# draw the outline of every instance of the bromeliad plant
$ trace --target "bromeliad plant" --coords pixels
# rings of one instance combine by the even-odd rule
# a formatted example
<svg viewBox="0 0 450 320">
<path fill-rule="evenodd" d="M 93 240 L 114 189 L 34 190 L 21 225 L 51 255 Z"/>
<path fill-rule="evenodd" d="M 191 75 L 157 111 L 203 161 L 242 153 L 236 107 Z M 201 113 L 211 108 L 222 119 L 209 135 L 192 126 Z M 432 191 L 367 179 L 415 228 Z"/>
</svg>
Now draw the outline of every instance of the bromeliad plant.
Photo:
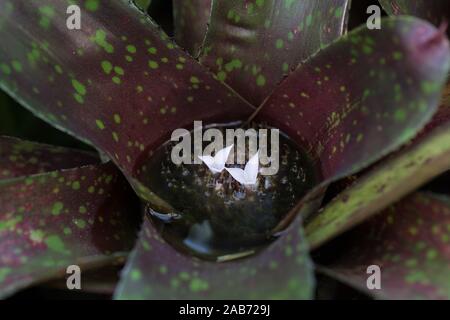
<svg viewBox="0 0 450 320">
<path fill-rule="evenodd" d="M 87 152 L 44 145 L 7 137 L 0 138 L 0 295 L 5 298 L 24 288 L 64 275 L 68 265 L 78 265 L 85 271 L 127 261 L 114 294 L 117 299 L 188 298 L 214 298 L 311 299 L 315 294 L 314 266 L 308 253 L 359 223 L 367 221 L 350 234 L 354 240 L 330 262 L 317 267 L 320 271 L 380 298 L 449 298 L 450 197 L 424 192 L 409 193 L 450 168 L 450 116 L 448 100 L 440 101 L 449 68 L 450 54 L 445 30 L 414 17 L 383 18 L 380 30 L 368 30 L 365 25 L 346 34 L 350 0 L 259 1 L 213 0 L 174 1 L 175 43 L 132 1 L 79 0 L 75 1 L 47 0 L 16 1 L 0 0 L 0 86 L 39 117 L 97 148 L 106 162 Z M 166 196 L 146 185 L 140 165 L 178 128 L 189 128 L 195 120 L 218 124 L 252 117 L 280 129 L 312 156 L 321 178 L 290 211 L 277 230 L 280 237 L 259 253 L 249 257 L 221 263 L 200 260 L 179 252 L 165 242 L 145 214 L 135 243 L 143 203 L 157 203 Z M 447 9 L 445 1 L 381 1 L 392 15 L 426 13 L 424 18 L 440 24 Z M 333 199 L 309 215 L 329 185 L 357 173 L 358 177 Z M 367 266 L 380 265 L 382 272 L 382 289 L 367 291 Z M 81 7 L 81 30 L 68 30 L 66 9 L 71 3 Z"/>
</svg>

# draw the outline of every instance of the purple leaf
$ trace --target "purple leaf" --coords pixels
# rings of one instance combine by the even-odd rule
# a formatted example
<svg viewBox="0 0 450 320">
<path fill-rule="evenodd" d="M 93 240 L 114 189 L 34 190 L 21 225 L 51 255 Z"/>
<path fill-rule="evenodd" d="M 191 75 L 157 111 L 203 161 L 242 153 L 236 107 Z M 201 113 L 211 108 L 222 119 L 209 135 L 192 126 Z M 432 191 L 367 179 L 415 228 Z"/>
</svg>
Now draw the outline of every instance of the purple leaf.
<svg viewBox="0 0 450 320">
<path fill-rule="evenodd" d="M 5 179 L 33 174 L 46 172 L 54 170 L 65 169 L 92 164 L 98 164 L 100 160 L 94 155 L 90 153 L 71 149 L 35 143 L 5 136 L 0 136 L 0 179 Z"/>
<path fill-rule="evenodd" d="M 394 202 L 399 200 L 428 181 L 449 169 L 450 157 L 450 121 L 438 128 L 431 131 L 411 145 L 395 154 L 363 175 L 349 188 L 340 194 L 306 225 L 306 232 L 309 244 L 315 248 L 384 209 Z"/>
<path fill-rule="evenodd" d="M 428 123 L 425 129 L 421 132 L 420 136 L 426 135 L 433 131 L 435 128 L 446 125 L 446 124 L 450 123 L 450 105 L 446 105 L 444 104 L 439 107 L 439 108 L 437 112 L 434 116 L 432 120 Z"/>
<path fill-rule="evenodd" d="M 179 45 L 185 49 L 194 56 L 197 55 L 205 37 L 211 12 L 211 6 L 212 0 L 173 0 L 174 13 L 173 11 L 174 19 L 175 39 L 178 45 Z"/>
<path fill-rule="evenodd" d="M 205 41 L 202 56 L 200 61 L 216 73 L 217 77 L 227 83 L 254 105 L 258 105 L 265 99 L 278 83 L 289 71 L 311 55 L 343 34 L 346 30 L 349 6 L 349 0 L 295 1 L 279 1 L 275 0 L 257 1 L 248 1 L 228 0 L 213 2 L 210 24 Z"/>
<path fill-rule="evenodd" d="M 139 206 L 134 195 L 116 168 L 111 163 L 99 166 L 89 166 L 81 168 L 54 172 L 1 181 L 0 186 L 0 296 L 5 297 L 27 286 L 65 275 L 68 265 L 79 265 L 82 270 L 110 264 L 127 253 L 134 244 L 139 217 Z"/>
<path fill-rule="evenodd" d="M 425 19 L 442 28 L 446 27 L 450 19 L 450 2 L 446 0 L 380 0 L 381 6 L 387 11 L 389 15 L 410 15 Z M 450 104 L 450 85 L 448 82 L 444 94 L 443 103 L 449 106 Z M 448 28 L 447 29 L 447 35 L 450 35 Z"/>
<path fill-rule="evenodd" d="M 410 15 L 418 17 L 429 21 L 438 26 L 442 23 L 447 21 L 450 16 L 450 2 L 446 0 L 379 0 L 380 3 L 385 11 L 390 15 Z"/>
<path fill-rule="evenodd" d="M 369 276 L 366 271 L 368 266 L 375 265 L 379 266 L 381 270 L 381 290 L 370 290 L 370 294 L 383 299 L 450 299 L 450 276 L 449 271 L 450 259 L 449 240 L 450 210 L 450 201 L 448 197 L 424 193 L 417 193 L 406 198 L 355 230 L 344 251 L 339 254 L 337 259 L 328 266 L 329 274 L 353 286 L 368 292 L 366 283 Z"/>
<path fill-rule="evenodd" d="M 245 118 L 252 112 L 252 107 L 224 85 L 215 79 L 205 68 L 176 46 L 166 36 L 148 17 L 127 1 L 101 1 L 94 7 L 82 7 L 82 30 L 68 30 L 66 26 L 66 14 L 67 4 L 58 0 L 0 2 L 0 35 L 2 42 L 0 49 L 0 64 L 4 66 L 0 86 L 21 100 L 28 108 L 52 124 L 88 141 L 106 153 L 130 177 L 138 159 L 146 156 L 170 136 L 173 129 L 193 126 L 193 120 L 202 120 L 206 123 L 216 121 L 228 121 Z"/>
<path fill-rule="evenodd" d="M 322 186 L 354 173 L 368 166 L 399 147 L 411 139 L 420 131 L 436 112 L 449 67 L 449 44 L 444 34 L 426 22 L 413 18 L 404 17 L 382 19 L 382 30 L 368 30 L 365 26 L 355 30 L 328 47 L 303 64 L 282 83 L 262 106 L 257 118 L 268 121 L 307 149 L 320 165 L 324 181 Z M 284 223 L 297 213 L 294 209 Z"/>
<path fill-rule="evenodd" d="M 338 176 L 342 177 L 359 168 L 365 167 L 415 136 L 418 131 L 428 122 L 436 111 L 449 66 L 449 48 L 447 39 L 437 30 L 427 23 L 413 18 L 382 19 L 383 30 L 369 30 L 365 27 L 361 27 L 319 53 L 300 67 L 280 85 L 262 107 L 259 117 L 270 121 L 292 137 L 296 137 L 321 159 L 322 168 L 325 177 Z"/>
<path fill-rule="evenodd" d="M 219 263 L 214 263 L 197 260 L 180 253 L 163 241 L 148 219 L 145 219 L 138 243 L 131 255 L 122 274 L 122 278 L 114 296 L 118 299 L 309 299 L 313 297 L 314 287 L 313 268 L 308 256 L 308 251 L 303 235 L 301 222 L 292 227 L 292 231 L 287 237 L 283 237 L 257 255 L 246 258 L 242 260 Z"/>
</svg>

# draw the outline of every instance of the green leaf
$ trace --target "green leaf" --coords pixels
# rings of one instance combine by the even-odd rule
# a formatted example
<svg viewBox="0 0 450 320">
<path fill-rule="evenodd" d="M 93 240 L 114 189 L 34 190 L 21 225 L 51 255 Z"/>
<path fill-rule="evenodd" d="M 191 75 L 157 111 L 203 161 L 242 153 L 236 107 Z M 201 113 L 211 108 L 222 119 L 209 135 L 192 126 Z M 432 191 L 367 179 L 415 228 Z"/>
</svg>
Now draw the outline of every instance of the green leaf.
<svg viewBox="0 0 450 320">
<path fill-rule="evenodd" d="M 450 168 L 450 121 L 447 124 L 427 134 L 411 145 L 395 154 L 390 158 L 375 167 L 361 177 L 349 188 L 340 194 L 317 215 L 306 225 L 306 232 L 309 243 L 313 249 L 333 238 L 382 210 L 409 193 Z"/>
<path fill-rule="evenodd" d="M 133 0 L 133 2 L 137 7 L 141 9 L 146 13 L 151 4 L 151 0 Z"/>
<path fill-rule="evenodd" d="M 382 19 L 383 30 L 368 30 L 365 26 L 355 30 L 326 48 L 304 63 L 280 85 L 261 107 L 257 120 L 268 121 L 273 126 L 278 128 L 307 150 L 320 166 L 323 182 L 318 188 L 327 186 L 329 183 L 357 172 L 392 152 L 411 139 L 420 131 L 436 112 L 449 67 L 449 46 L 446 37 L 431 25 L 415 18 L 403 17 Z M 287 221 L 297 213 L 294 209 L 288 216 Z M 316 196 L 315 191 L 308 196 Z"/>
<path fill-rule="evenodd" d="M 0 179 L 5 179 L 62 169 L 66 169 L 86 165 L 99 163 L 99 159 L 93 154 L 81 151 L 35 143 L 5 136 L 0 136 Z"/>
<path fill-rule="evenodd" d="M 365 291 L 379 298 L 386 299 L 450 299 L 450 255 L 448 244 L 450 240 L 450 198 L 426 193 L 417 193 L 408 197 L 358 228 L 351 234 L 344 251 L 338 252 L 336 260 L 326 266 L 325 272 L 348 284 Z M 375 264 L 381 268 L 381 290 L 367 290 L 367 267 Z"/>
<path fill-rule="evenodd" d="M 0 85 L 18 99 L 28 108 L 55 126 L 86 140 L 107 154 L 126 174 L 133 181 L 135 163 L 169 138 L 173 130 L 180 128 L 192 128 L 194 120 L 202 120 L 206 123 L 217 121 L 230 121 L 248 117 L 253 108 L 227 87 L 218 81 L 201 65 L 173 43 L 148 17 L 127 1 L 97 1 L 97 7 L 82 7 L 82 30 L 67 30 L 66 25 L 66 3 L 59 0 L 0 2 L 0 36 L 2 43 L 0 50 L 0 64 L 4 66 Z M 147 197 L 148 189 L 140 188 L 143 197 Z M 13 68 L 13 61 L 20 63 L 21 68 Z"/>
<path fill-rule="evenodd" d="M 422 18 L 427 20 L 438 26 L 446 27 L 446 23 L 450 20 L 450 2 L 445 0 L 394 0 L 379 0 L 382 6 L 389 15 L 410 15 Z M 443 103 L 445 105 L 450 106 L 450 83 L 448 83 L 444 92 Z M 450 35 L 448 27 L 447 29 L 447 35 Z"/>
<path fill-rule="evenodd" d="M 211 12 L 211 4 L 212 0 L 173 0 L 175 39 L 178 44 L 194 56 L 198 55 L 201 46 L 205 37 Z"/>
<path fill-rule="evenodd" d="M 220 80 L 224 81 L 252 103 L 259 106 L 262 102 L 289 71 L 318 50 L 345 33 L 348 15 L 349 5 L 349 0 L 294 1 L 290 0 L 279 1 L 275 0 L 254 0 L 250 1 L 229 0 L 225 1 L 213 1 L 210 25 L 208 29 L 201 59 L 200 61 L 214 72 Z"/>
<path fill-rule="evenodd" d="M 213 263 L 194 259 L 180 253 L 163 241 L 149 220 L 145 219 L 138 243 L 131 255 L 123 272 L 115 295 L 115 299 L 309 299 L 313 297 L 314 287 L 313 267 L 310 261 L 300 222 L 292 226 L 290 235 L 279 239 L 259 254 L 241 260 L 219 263 Z"/>
<path fill-rule="evenodd" d="M 111 264 L 119 258 L 124 257 L 134 244 L 139 214 L 139 206 L 134 195 L 116 168 L 111 164 L 96 166 L 87 166 L 82 168 L 60 171 L 0 181 L 0 297 L 8 296 L 27 286 L 65 275 L 68 265 L 79 265 L 82 270 Z"/>
<path fill-rule="evenodd" d="M 278 87 L 261 108 L 258 118 L 270 119 L 271 123 L 295 139 L 302 140 L 323 162 L 322 167 L 325 177 L 335 175 L 344 176 L 375 161 L 414 137 L 431 118 L 437 109 L 449 66 L 449 47 L 447 39 L 437 30 L 429 24 L 414 18 L 403 17 L 382 19 L 383 30 L 368 30 L 365 26 L 355 30 L 317 54 L 301 66 Z"/>
</svg>

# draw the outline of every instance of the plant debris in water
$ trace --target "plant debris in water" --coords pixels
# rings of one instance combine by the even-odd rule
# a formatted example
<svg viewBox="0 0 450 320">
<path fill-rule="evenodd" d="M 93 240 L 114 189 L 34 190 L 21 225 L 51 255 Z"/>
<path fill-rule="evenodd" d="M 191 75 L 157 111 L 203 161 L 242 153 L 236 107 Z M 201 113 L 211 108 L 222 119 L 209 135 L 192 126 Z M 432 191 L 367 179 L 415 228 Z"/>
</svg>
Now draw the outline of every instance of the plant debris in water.
<svg viewBox="0 0 450 320">
<path fill-rule="evenodd" d="M 158 196 L 174 208 L 173 212 L 161 212 L 150 203 L 147 206 L 147 214 L 160 231 L 163 238 L 178 250 L 207 260 L 218 261 L 228 260 L 249 255 L 269 244 L 273 239 L 271 231 L 317 181 L 318 175 L 311 159 L 305 151 L 283 134 L 279 134 L 279 171 L 273 175 L 258 174 L 255 185 L 244 185 L 235 180 L 226 169 L 217 174 L 210 170 L 206 164 L 173 164 L 171 157 L 172 149 L 178 142 L 169 141 L 162 145 L 143 166 L 142 174 L 146 180 L 146 185 L 152 190 L 158 190 Z M 249 143 L 247 139 L 245 146 L 245 163 L 253 156 L 249 151 Z M 237 159 L 237 153 L 243 150 L 236 147 L 231 150 L 229 159 Z M 244 169 L 246 164 L 235 164 L 229 167 Z M 273 156 L 270 143 L 267 148 L 267 156 Z M 229 126 L 224 125 L 215 127 L 224 132 Z M 211 142 L 203 142 L 203 149 Z"/>
</svg>

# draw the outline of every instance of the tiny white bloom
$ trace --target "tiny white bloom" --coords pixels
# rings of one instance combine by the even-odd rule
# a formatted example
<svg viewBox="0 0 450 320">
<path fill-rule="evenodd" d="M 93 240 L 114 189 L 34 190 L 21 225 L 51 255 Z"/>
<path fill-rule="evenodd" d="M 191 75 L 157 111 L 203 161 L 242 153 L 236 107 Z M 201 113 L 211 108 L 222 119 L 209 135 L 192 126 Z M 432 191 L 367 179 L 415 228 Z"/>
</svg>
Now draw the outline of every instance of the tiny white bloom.
<svg viewBox="0 0 450 320">
<path fill-rule="evenodd" d="M 245 166 L 245 169 L 243 170 L 239 168 L 225 168 L 231 175 L 235 180 L 244 185 L 255 185 L 257 181 L 257 178 L 259 170 L 259 150 L 248 162 Z"/>
</svg>

